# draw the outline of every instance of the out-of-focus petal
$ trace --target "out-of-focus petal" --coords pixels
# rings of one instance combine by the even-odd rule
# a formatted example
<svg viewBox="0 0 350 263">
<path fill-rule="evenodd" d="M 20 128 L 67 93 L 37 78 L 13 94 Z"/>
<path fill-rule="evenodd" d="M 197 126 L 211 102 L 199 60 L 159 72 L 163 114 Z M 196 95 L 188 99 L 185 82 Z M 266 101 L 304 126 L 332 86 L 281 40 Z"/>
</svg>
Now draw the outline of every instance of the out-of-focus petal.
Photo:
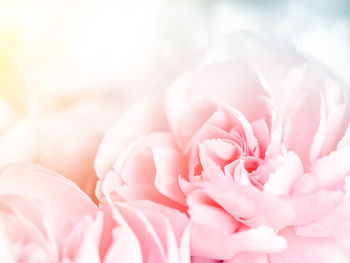
<svg viewBox="0 0 350 263">
<path fill-rule="evenodd" d="M 48 211 L 47 215 L 50 219 L 52 224 L 56 229 L 60 229 L 64 223 L 70 219 L 95 209 L 95 206 L 89 197 L 79 189 L 79 187 L 69 180 L 53 172 L 36 165 L 24 164 L 12 164 L 3 168 L 0 173 L 0 195 L 11 194 L 17 194 L 26 197 L 41 200 L 43 199 L 52 206 L 52 210 Z"/>
</svg>

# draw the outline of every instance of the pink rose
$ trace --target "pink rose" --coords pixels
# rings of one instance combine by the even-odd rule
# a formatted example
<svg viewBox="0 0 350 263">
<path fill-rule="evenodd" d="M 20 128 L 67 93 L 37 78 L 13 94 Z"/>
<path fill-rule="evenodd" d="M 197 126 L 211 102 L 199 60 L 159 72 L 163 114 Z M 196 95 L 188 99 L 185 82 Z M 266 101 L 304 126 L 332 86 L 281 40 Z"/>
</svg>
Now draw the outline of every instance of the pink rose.
<svg viewBox="0 0 350 263">
<path fill-rule="evenodd" d="M 227 45 L 218 49 L 197 69 L 181 75 L 163 96 L 146 100 L 129 109 L 106 134 L 95 161 L 95 166 L 99 179 L 96 194 L 102 202 L 107 198 L 118 200 L 132 200 L 147 199 L 188 212 L 193 223 L 191 234 L 191 252 L 194 256 L 238 262 L 349 262 L 350 250 L 347 240 L 350 235 L 350 211 L 346 209 L 349 199 L 345 197 L 345 180 L 350 171 L 350 136 L 349 121 L 350 115 L 349 94 L 339 81 L 318 66 L 292 51 L 251 37 L 237 37 Z"/>
<path fill-rule="evenodd" d="M 102 205 L 99 210 L 86 216 L 79 222 L 72 225 L 66 229 L 67 235 L 66 239 L 62 242 L 63 246 L 62 251 L 63 258 L 62 263 L 68 263 L 72 262 L 81 263 L 89 262 L 93 263 L 126 262 L 144 263 L 148 262 L 181 263 L 190 262 L 189 240 L 189 221 L 186 215 L 176 210 L 146 201 L 139 201 L 131 203 L 115 203 L 112 205 Z"/>
<path fill-rule="evenodd" d="M 190 225 L 187 216 L 177 210 L 146 201 L 140 201 L 132 203 L 118 203 L 102 205 L 98 209 L 94 204 L 72 181 L 39 166 L 22 164 L 13 164 L 7 166 L 0 171 L 0 262 L 12 263 L 17 262 L 60 262 L 64 263 L 81 262 L 101 263 L 116 262 L 147 262 L 190 263 Z"/>
<path fill-rule="evenodd" d="M 73 220 L 78 219 L 87 213 L 93 212 L 96 208 L 94 204 L 74 183 L 59 175 L 38 166 L 21 164 L 19 165 L 11 164 L 0 170 L 0 262 L 12 263 L 19 262 L 31 262 L 36 263 L 59 262 L 60 256 L 59 242 L 65 238 L 62 234 L 67 224 Z"/>
</svg>

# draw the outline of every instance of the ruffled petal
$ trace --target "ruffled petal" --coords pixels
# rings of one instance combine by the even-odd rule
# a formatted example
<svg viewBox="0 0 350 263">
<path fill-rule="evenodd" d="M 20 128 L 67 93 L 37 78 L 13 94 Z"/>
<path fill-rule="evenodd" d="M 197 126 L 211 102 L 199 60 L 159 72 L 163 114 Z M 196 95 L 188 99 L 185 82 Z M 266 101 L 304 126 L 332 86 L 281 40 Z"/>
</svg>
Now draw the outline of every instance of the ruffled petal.
<svg viewBox="0 0 350 263">
<path fill-rule="evenodd" d="M 297 155 L 293 152 L 288 152 L 287 155 L 280 165 L 278 165 L 275 172 L 269 174 L 269 179 L 264 185 L 264 192 L 273 194 L 277 195 L 288 196 L 290 195 L 293 187 L 298 178 L 303 175 L 303 167 L 301 162 Z"/>
<path fill-rule="evenodd" d="M 125 112 L 111 127 L 107 132 L 99 148 L 95 161 L 95 169 L 99 178 L 103 178 L 106 173 L 113 165 L 120 155 L 129 144 L 143 135 L 146 135 L 152 132 L 163 131 L 168 129 L 167 121 L 164 114 L 163 103 L 157 98 L 155 99 L 147 99 L 136 104 Z"/>
<path fill-rule="evenodd" d="M 292 208 L 286 200 L 282 200 L 273 195 L 266 193 L 264 193 L 252 186 L 246 185 L 242 185 L 233 183 L 224 185 L 211 183 L 201 183 L 201 188 L 191 193 L 191 194 L 196 191 L 200 191 L 210 199 L 211 199 L 230 214 L 238 220 L 243 222 L 247 225 L 254 227 L 265 225 L 275 229 L 280 229 L 290 224 L 294 220 L 295 214 Z M 279 214 L 275 214 L 277 210 Z"/>
</svg>

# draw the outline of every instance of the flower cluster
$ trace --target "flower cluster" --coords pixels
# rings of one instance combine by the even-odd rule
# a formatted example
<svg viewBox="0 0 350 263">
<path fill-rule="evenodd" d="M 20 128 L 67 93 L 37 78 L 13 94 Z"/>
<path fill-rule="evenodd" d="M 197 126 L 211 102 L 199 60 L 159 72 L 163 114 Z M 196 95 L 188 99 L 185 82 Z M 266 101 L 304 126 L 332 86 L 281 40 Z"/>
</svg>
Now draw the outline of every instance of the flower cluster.
<svg viewBox="0 0 350 263">
<path fill-rule="evenodd" d="M 1 262 L 174 262 L 223 262 L 227 263 L 246 262 L 272 263 L 299 262 L 350 262 L 350 200 L 348 196 L 347 182 L 350 171 L 350 114 L 349 89 L 319 65 L 309 61 L 292 49 L 252 36 L 245 35 L 232 38 L 208 55 L 196 69 L 183 74 L 163 93 L 144 99 L 130 108 L 110 127 L 100 145 L 95 161 L 95 169 L 98 177 L 95 203 L 75 183 L 64 177 L 35 165 L 14 164 L 4 167 L 0 175 L 0 226 Z"/>
</svg>

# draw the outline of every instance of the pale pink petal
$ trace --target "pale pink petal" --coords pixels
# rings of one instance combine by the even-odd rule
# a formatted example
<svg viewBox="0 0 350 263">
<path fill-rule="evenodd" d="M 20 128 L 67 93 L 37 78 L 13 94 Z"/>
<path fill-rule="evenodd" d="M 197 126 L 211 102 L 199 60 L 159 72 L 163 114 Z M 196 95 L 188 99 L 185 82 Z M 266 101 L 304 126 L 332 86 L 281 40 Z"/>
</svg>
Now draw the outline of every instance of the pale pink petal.
<svg viewBox="0 0 350 263">
<path fill-rule="evenodd" d="M 102 233 L 103 225 L 103 216 L 101 212 L 94 214 L 90 214 L 86 216 L 81 220 L 77 222 L 72 222 L 66 226 L 65 231 L 67 232 L 64 236 L 61 241 L 62 245 L 62 251 L 61 249 L 62 257 L 66 260 L 70 260 L 74 262 L 84 262 L 84 260 L 87 260 L 87 257 L 91 257 L 92 262 L 100 262 L 100 258 L 99 245 Z"/>
<path fill-rule="evenodd" d="M 236 154 L 238 150 L 239 151 L 235 145 L 231 143 L 227 140 L 217 139 L 213 139 L 211 140 L 207 140 L 203 142 L 203 144 L 207 150 L 213 153 L 214 155 L 223 160 L 229 160 L 233 158 Z"/>
<path fill-rule="evenodd" d="M 214 139 L 231 140 L 235 140 L 235 137 L 227 131 L 224 129 L 227 129 L 229 125 L 226 117 L 222 109 L 220 107 L 208 120 L 208 122 L 203 125 L 186 144 L 184 148 L 184 154 L 188 153 L 191 148 L 191 147 L 195 147 L 198 143 L 207 140 Z M 220 125 L 216 125 L 217 119 L 222 119 L 222 121 L 219 121 Z"/>
<path fill-rule="evenodd" d="M 349 262 L 349 255 L 331 238 L 317 238 L 305 237 L 297 236 L 290 228 L 285 230 L 281 233 L 288 241 L 288 247 L 285 251 L 278 253 L 270 253 L 270 262 L 273 263 L 296 263 L 294 262 L 312 263 L 316 262 L 321 263 L 337 262 L 338 263 L 345 263 Z"/>
<path fill-rule="evenodd" d="M 105 199 L 106 196 L 116 194 L 116 188 L 121 186 L 124 184 L 121 178 L 120 174 L 113 170 L 109 170 L 105 175 L 103 179 L 98 181 L 97 182 L 95 192 L 96 197 L 97 197 L 100 202 Z"/>
<path fill-rule="evenodd" d="M 273 195 L 266 193 L 264 193 L 252 186 L 246 185 L 242 185 L 233 183 L 224 185 L 218 184 L 206 183 L 202 190 L 212 199 L 233 216 L 248 225 L 255 227 L 263 225 L 266 225 L 275 229 L 280 229 L 291 223 L 294 219 L 295 215 L 292 209 L 285 200 L 282 200 Z M 275 215 L 276 211 L 278 211 L 278 216 Z"/>
<path fill-rule="evenodd" d="M 137 201 L 135 202 L 117 202 L 101 205 L 101 211 L 98 212 L 103 216 L 103 228 L 102 235 L 99 241 L 99 250 L 101 261 L 105 263 L 120 262 L 146 262 L 150 263 L 154 262 L 189 263 L 190 256 L 189 245 L 190 224 L 187 216 L 177 210 L 148 201 Z M 87 229 L 95 229 L 97 233 L 102 233 L 97 228 L 91 227 Z"/>
<path fill-rule="evenodd" d="M 0 261 L 3 262 L 13 263 L 17 263 L 16 255 L 11 250 L 11 245 L 5 234 L 2 229 L 3 228 L 1 222 L 0 223 L 0 246 L 2 249 L 2 253 L 0 253 Z"/>
<path fill-rule="evenodd" d="M 212 100 L 224 102 L 231 105 L 241 111 L 249 120 L 256 119 L 265 112 L 258 110 L 264 107 L 259 100 L 255 100 L 258 96 L 266 94 L 260 85 L 254 68 L 245 60 L 238 59 L 233 61 L 218 63 L 203 67 L 197 71 L 186 74 L 173 84 L 168 91 L 167 110 L 170 121 L 172 127 L 178 127 L 178 123 L 184 118 L 187 112 L 185 109 L 199 98 L 207 98 Z M 254 110 L 250 105 L 255 104 Z"/>
<path fill-rule="evenodd" d="M 181 147 L 186 142 L 202 127 L 204 123 L 209 122 L 221 117 L 214 115 L 218 108 L 217 104 L 209 100 L 205 99 L 200 99 L 195 101 L 192 106 L 188 110 L 188 112 L 184 115 L 182 119 L 178 120 L 179 121 L 177 130 L 172 131 L 179 144 Z M 224 125 L 223 119 L 217 122 L 221 124 L 219 125 Z M 172 120 L 172 116 L 170 115 L 168 120 Z"/>
<path fill-rule="evenodd" d="M 114 169 L 120 171 L 121 178 L 125 184 L 153 184 L 155 178 L 156 170 L 153 159 L 153 155 L 151 149 L 147 147 L 147 148 L 140 147 L 140 149 L 136 149 L 135 152 L 131 153 L 125 161 L 120 167 Z"/>
<path fill-rule="evenodd" d="M 322 78 L 307 64 L 298 62 L 291 65 L 281 63 L 280 68 L 274 66 L 273 71 L 265 66 L 259 66 L 260 75 L 264 77 L 266 83 L 267 83 L 279 113 L 279 117 L 283 119 L 284 129 L 284 133 L 283 140 L 288 149 L 296 152 L 305 165 L 309 159 L 309 150 L 319 125 L 320 117 L 320 107 L 321 93 L 319 89 Z M 302 131 L 303 136 L 294 136 Z M 275 61 L 270 62 L 275 64 Z"/>
<path fill-rule="evenodd" d="M 36 246 L 36 249 L 45 262 L 48 260 L 57 261 L 59 253 L 58 240 L 61 233 L 57 232 L 55 227 L 49 219 L 55 216 L 55 212 L 50 210 L 50 204 L 45 203 L 45 200 L 36 200 L 18 195 L 2 195 L 0 198 L 0 214 L 1 216 L 0 231 L 3 236 L 8 238 L 8 251 L 12 251 L 18 260 L 22 257 L 26 257 L 31 260 L 35 261 L 33 253 L 30 253 L 30 247 Z M 18 248 L 16 244 L 20 245 Z"/>
<path fill-rule="evenodd" d="M 101 263 L 100 258 L 98 250 L 98 247 L 94 238 L 95 237 L 90 236 L 90 233 L 86 232 L 84 235 L 83 241 L 80 247 L 79 252 L 74 262 L 81 263 L 87 262 L 96 263 Z"/>
<path fill-rule="evenodd" d="M 230 121 L 231 127 L 235 127 L 233 128 L 239 127 L 243 132 L 245 141 L 252 152 L 254 152 L 257 146 L 258 142 L 255 136 L 251 125 L 247 119 L 248 118 L 235 108 L 233 107 L 227 106 L 223 108 Z"/>
<path fill-rule="evenodd" d="M 188 223 L 186 216 L 178 211 L 145 201 L 141 202 L 129 203 L 129 205 L 118 203 L 114 204 L 118 207 L 118 212 L 136 235 L 141 245 L 143 258 L 143 262 L 178 262 L 181 258 L 188 262 L 189 258 L 189 252 L 184 250 L 189 245 L 183 244 L 186 240 L 184 236 L 190 230 L 186 230 Z M 181 254 L 179 248 L 182 247 Z"/>
<path fill-rule="evenodd" d="M 343 189 L 345 182 L 344 183 L 345 177 L 350 173 L 350 165 L 347 159 L 350 153 L 350 145 L 342 148 L 332 152 L 332 153 L 316 160 L 311 167 L 310 173 L 306 174 L 302 177 L 299 178 L 295 185 L 294 190 L 294 194 L 302 194 L 309 193 L 316 190 L 325 188 L 326 189 Z"/>
<path fill-rule="evenodd" d="M 343 136 L 339 141 L 337 145 L 336 150 L 339 150 L 349 145 L 350 145 L 350 122 L 347 127 L 344 135 Z"/>
<path fill-rule="evenodd" d="M 98 183 L 96 194 L 100 200 L 103 200 L 105 195 L 119 198 L 118 195 L 123 198 L 132 200 L 143 199 L 148 199 L 160 203 L 164 203 L 164 200 L 173 199 L 175 204 L 177 202 L 184 204 L 184 197 L 176 182 L 179 174 L 184 174 L 184 166 L 181 155 L 175 151 L 177 151 L 170 133 L 153 133 L 149 135 L 141 137 L 130 145 L 121 155 L 113 166 L 114 168 L 107 173 Z M 165 150 L 166 155 L 159 152 L 159 148 Z M 134 191 L 137 188 L 140 192 Z M 177 164 L 173 163 L 175 161 L 179 162 Z"/>
<path fill-rule="evenodd" d="M 222 260 L 211 259 L 207 258 L 199 257 L 192 257 L 191 260 L 192 263 L 222 263 Z"/>
<path fill-rule="evenodd" d="M 172 263 L 174 263 L 183 262 L 179 260 L 181 260 L 181 256 L 180 249 L 179 250 L 180 245 L 177 241 L 174 233 L 171 229 L 170 224 L 168 220 L 164 220 L 166 226 L 168 231 L 164 232 L 166 240 L 162 241 L 166 244 L 166 248 L 167 258 L 168 256 L 167 262 Z M 184 258 L 185 262 L 190 262 L 190 247 L 189 230 L 187 234 L 188 235 L 186 244 L 184 243 L 181 245 L 187 245 L 182 248 L 187 250 L 183 251 L 185 252 Z M 157 230 L 159 227 L 159 223 L 155 228 Z"/>
<path fill-rule="evenodd" d="M 269 256 L 268 254 L 260 253 L 240 253 L 235 256 L 234 257 L 233 259 L 224 261 L 224 263 L 270 263 Z"/>
<path fill-rule="evenodd" d="M 231 233 L 224 232 L 219 228 L 214 228 L 209 226 L 205 226 L 196 223 L 192 225 L 191 240 L 191 245 L 192 255 L 195 256 L 216 259 L 226 259 L 224 260 L 232 259 L 237 253 L 244 252 L 257 252 L 274 253 L 282 251 L 287 248 L 287 242 L 283 237 L 279 236 L 271 229 L 267 227 L 254 228 L 231 234 Z"/>
<path fill-rule="evenodd" d="M 169 222 L 175 234 L 177 240 L 179 240 L 183 237 L 183 233 L 187 230 L 185 230 L 188 224 L 188 220 L 187 216 L 183 213 L 175 209 L 170 208 L 166 206 L 156 204 L 149 201 L 145 201 L 129 202 L 127 203 L 142 211 L 147 217 L 151 221 L 156 229 L 157 224 L 157 218 L 163 217 L 163 219 L 166 218 Z"/>
<path fill-rule="evenodd" d="M 168 117 L 169 124 L 176 140 L 180 145 L 185 143 L 182 132 L 184 131 L 181 125 L 185 116 L 189 115 L 190 116 L 189 112 L 191 108 L 189 99 L 188 94 L 189 96 L 189 89 L 188 87 L 192 77 L 192 72 L 187 72 L 181 74 L 172 84 L 168 90 L 166 96 L 165 95 L 166 114 Z M 193 108 L 196 110 L 196 107 Z"/>
<path fill-rule="evenodd" d="M 328 154 L 333 150 L 336 149 L 337 145 L 340 141 L 345 135 L 347 130 L 350 119 L 350 114 L 349 93 L 346 87 L 341 86 L 340 83 L 329 77 L 325 77 L 325 97 L 327 108 L 328 113 L 327 118 L 327 133 L 322 151 L 321 156 Z"/>
<path fill-rule="evenodd" d="M 313 138 L 316 132 L 317 126 L 318 128 L 319 110 L 320 106 L 318 100 L 317 95 L 311 94 L 302 94 L 299 99 L 300 100 L 299 104 L 307 105 L 307 111 L 305 111 L 305 106 L 300 106 L 294 110 L 290 110 L 293 112 L 285 125 L 284 142 L 289 150 L 291 150 L 297 153 L 299 157 L 305 165 L 309 160 L 309 150 L 311 146 Z M 303 136 L 296 136 L 294 135 L 302 132 Z"/>
<path fill-rule="evenodd" d="M 315 180 L 318 187 L 331 187 L 336 184 L 343 180 L 345 176 L 349 174 L 350 170 L 350 162 L 348 161 L 348 157 L 350 154 L 350 146 L 348 146 L 336 151 L 334 151 L 328 155 L 324 157 L 319 159 L 312 165 L 311 169 L 311 173 Z"/>
<path fill-rule="evenodd" d="M 195 222 L 199 222 L 206 225 L 219 228 L 228 233 L 232 233 L 236 231 L 240 224 L 237 220 L 236 220 L 222 208 L 216 203 L 208 197 L 206 193 L 201 191 L 195 191 L 187 198 L 187 202 L 189 207 L 188 213 L 190 214 L 191 220 Z"/>
<path fill-rule="evenodd" d="M 11 194 L 17 194 L 25 197 L 44 201 L 52 206 L 53 211 L 49 214 L 51 223 L 58 230 L 69 220 L 75 217 L 93 210 L 96 207 L 86 194 L 79 189 L 79 187 L 69 180 L 48 170 L 36 165 L 22 164 L 15 164 L 7 166 L 0 171 L 0 195 Z"/>
<path fill-rule="evenodd" d="M 105 257 L 103 263 L 115 263 L 117 259 L 118 262 L 125 263 L 132 262 L 139 263 L 143 263 L 142 253 L 141 249 L 140 244 L 137 238 L 129 227 L 123 225 L 123 227 L 119 227 L 114 229 L 112 234 L 113 236 L 113 243 Z"/>
<path fill-rule="evenodd" d="M 144 214 L 137 210 L 136 211 L 126 206 L 118 205 L 118 210 L 122 215 L 126 222 L 130 227 L 133 231 L 141 244 L 141 248 L 143 257 L 143 262 L 161 262 L 165 261 L 166 257 L 166 253 L 165 248 L 159 236 L 154 228 L 145 216 Z M 161 224 L 163 222 L 160 220 Z"/>
<path fill-rule="evenodd" d="M 291 192 L 293 186 L 296 181 L 299 177 L 303 175 L 303 167 L 301 162 L 297 155 L 293 152 L 288 152 L 281 164 L 278 166 L 274 172 L 269 174 L 269 179 L 264 185 L 264 192 L 273 194 L 277 195 L 288 196 Z"/>
<path fill-rule="evenodd" d="M 323 146 L 327 131 L 327 125 L 326 106 L 324 100 L 322 96 L 320 111 L 320 120 L 319 124 L 318 129 L 313 139 L 309 152 L 309 156 L 310 162 L 312 162 L 316 160 L 319 156 L 321 152 Z"/>
<path fill-rule="evenodd" d="M 188 224 L 188 225 L 184 231 L 181 239 L 180 240 L 180 251 L 179 249 L 180 257 L 180 262 L 185 263 L 189 263 L 193 261 L 191 261 L 190 252 L 190 238 L 191 224 Z"/>
<path fill-rule="evenodd" d="M 157 99 L 149 99 L 141 102 L 130 108 L 119 118 L 107 132 L 101 144 L 95 160 L 95 168 L 99 177 L 103 179 L 104 174 L 111 168 L 120 155 L 128 145 L 140 136 L 148 134 L 157 131 L 167 131 L 168 125 L 162 109 L 164 104 Z M 130 127 L 127 129 L 124 127 Z"/>
<path fill-rule="evenodd" d="M 192 222 L 199 222 L 208 226 L 221 228 L 223 231 L 227 231 L 228 233 L 232 233 L 236 231 L 240 224 L 237 220 L 236 220 L 217 204 L 203 193 L 199 191 L 195 191 L 186 199 L 190 208 L 188 212 L 190 214 Z"/>
<path fill-rule="evenodd" d="M 226 177 L 223 172 L 221 168 L 207 156 L 206 150 L 203 145 L 199 144 L 199 152 L 200 162 L 203 168 L 203 174 L 204 180 L 206 180 L 213 181 L 218 183 L 227 181 Z"/>
<path fill-rule="evenodd" d="M 0 195 L 0 214 L 6 215 L 8 216 L 12 216 L 21 220 L 26 220 L 28 224 L 32 224 L 34 229 L 40 230 L 45 235 L 45 228 L 43 224 L 43 214 L 47 213 L 45 203 L 41 200 L 34 199 L 26 197 L 24 199 L 22 195 L 15 195 L 12 194 L 8 195 Z"/>
<path fill-rule="evenodd" d="M 265 157 L 265 153 L 267 149 L 270 142 L 270 134 L 269 129 L 265 120 L 261 119 L 260 119 L 251 123 L 251 124 L 254 134 L 258 141 L 259 149 L 260 147 L 260 152 L 262 155 L 262 157 Z"/>
<path fill-rule="evenodd" d="M 153 146 L 152 149 L 155 167 L 156 167 L 156 174 L 154 184 L 158 191 L 169 198 L 185 206 L 185 197 L 179 186 L 178 181 L 178 176 L 186 176 L 185 159 L 179 152 L 176 148 L 172 147 L 162 146 Z"/>
<path fill-rule="evenodd" d="M 156 174 L 156 169 L 153 156 L 152 149 L 151 147 L 157 145 L 168 145 L 171 137 L 168 133 L 152 133 L 152 134 L 140 137 L 129 145 L 114 164 L 113 169 L 117 174 L 122 182 L 126 184 L 153 184 Z M 102 181 L 103 184 L 103 178 Z"/>
<path fill-rule="evenodd" d="M 342 239 L 346 239 L 350 237 L 350 208 L 349 210 L 350 203 L 350 199 L 348 198 L 343 202 L 330 213 L 326 213 L 325 215 L 320 218 L 309 223 L 303 225 L 295 226 L 295 231 L 297 235 L 302 236 L 309 237 L 307 236 L 314 237 L 333 237 L 337 239 L 341 238 Z"/>
<path fill-rule="evenodd" d="M 17 261 L 32 261 L 37 262 L 54 261 L 58 260 L 57 231 L 55 231 L 56 237 L 52 232 L 54 227 L 47 219 L 52 217 L 53 212 L 47 211 L 49 207 L 43 200 L 37 200 L 19 195 L 2 195 L 0 198 L 0 233 L 4 238 L 3 240 L 2 253 L 0 253 L 0 258 L 7 262 L 3 257 L 2 259 L 3 254 L 8 256 L 12 255 Z"/>
<path fill-rule="evenodd" d="M 142 184 L 139 184 L 135 185 L 125 185 L 115 188 L 116 198 L 117 196 L 116 200 L 121 200 L 119 199 L 126 200 L 134 201 L 139 200 L 148 200 L 161 204 L 178 209 L 183 210 L 184 208 L 181 204 L 177 203 L 163 195 L 158 191 L 154 185 Z"/>
<path fill-rule="evenodd" d="M 346 128 L 349 121 L 349 111 L 350 111 L 348 103 L 343 103 L 339 105 L 334 106 L 326 112 L 326 107 L 324 102 L 321 106 L 321 118 L 319 127 L 314 139 L 314 141 L 310 149 L 310 160 L 313 161 L 318 157 L 322 157 L 329 154 L 334 150 L 341 139 L 345 134 Z M 342 97 L 346 98 L 344 93 Z M 327 99 L 330 97 L 324 97 Z"/>
<path fill-rule="evenodd" d="M 344 193 L 339 190 L 330 191 L 332 190 L 320 190 L 313 193 L 299 196 L 293 197 L 289 200 L 290 204 L 294 211 L 296 215 L 293 224 L 295 225 L 304 224 L 312 221 L 317 219 L 325 214 L 331 212 L 339 205 L 340 205 L 344 198 Z"/>
</svg>

